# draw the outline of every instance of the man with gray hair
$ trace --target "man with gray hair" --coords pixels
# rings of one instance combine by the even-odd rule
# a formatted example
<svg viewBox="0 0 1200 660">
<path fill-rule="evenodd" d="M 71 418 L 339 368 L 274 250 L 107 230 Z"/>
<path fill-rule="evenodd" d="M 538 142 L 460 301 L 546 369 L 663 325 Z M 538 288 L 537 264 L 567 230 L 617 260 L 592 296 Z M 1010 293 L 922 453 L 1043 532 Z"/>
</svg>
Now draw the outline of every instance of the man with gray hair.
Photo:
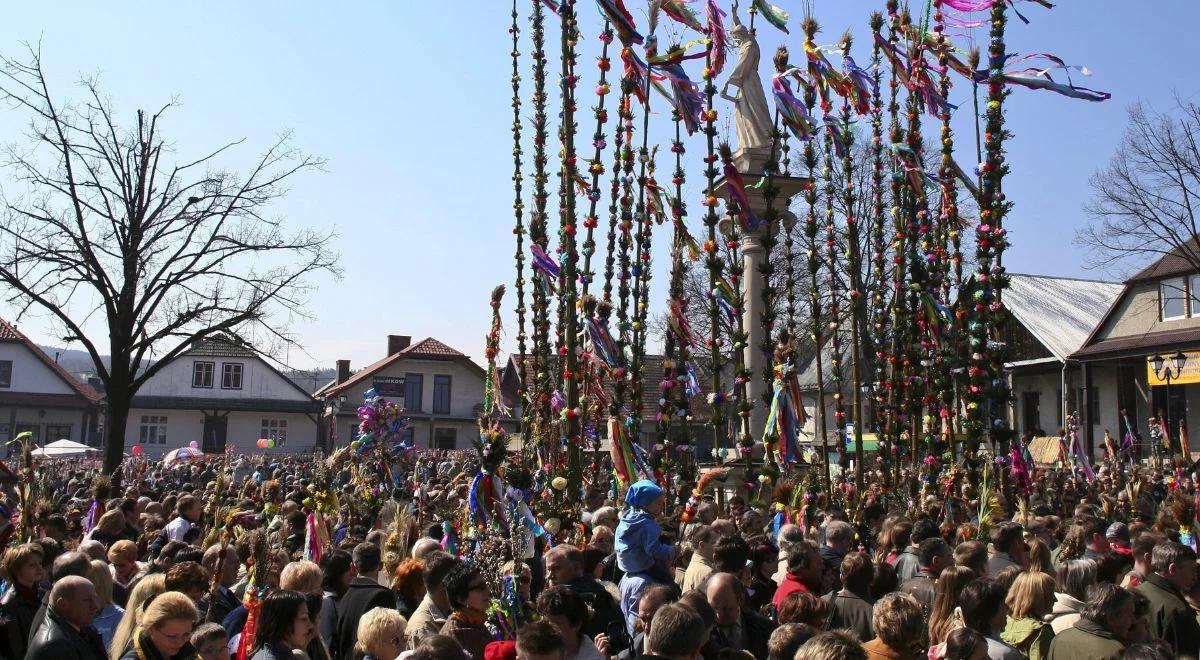
<svg viewBox="0 0 1200 660">
<path fill-rule="evenodd" d="M 820 549 L 821 559 L 827 570 L 833 577 L 833 592 L 841 590 L 840 567 L 845 556 L 850 551 L 854 536 L 853 528 L 847 523 L 839 520 L 832 520 L 824 526 L 825 540 Z"/>
<path fill-rule="evenodd" d="M 1152 636 L 1162 639 L 1170 644 L 1178 656 L 1195 657 L 1200 654 L 1200 624 L 1184 597 L 1192 588 L 1197 572 L 1197 555 L 1191 548 L 1180 543 L 1166 542 L 1155 546 L 1151 555 L 1151 567 L 1153 571 L 1136 590 L 1149 600 L 1149 623 Z"/>
<path fill-rule="evenodd" d="M 779 549 L 779 568 L 772 578 L 777 585 L 782 583 L 787 574 L 787 559 L 794 547 L 804 539 L 804 531 L 800 526 L 790 523 L 781 526 L 776 542 Z"/>
<path fill-rule="evenodd" d="M 43 624 L 31 637 L 25 660 L 105 660 L 105 650 L 101 636 L 91 625 L 101 606 L 95 587 L 88 579 L 78 576 L 66 576 L 55 582 L 49 596 L 49 607 Z"/>
</svg>

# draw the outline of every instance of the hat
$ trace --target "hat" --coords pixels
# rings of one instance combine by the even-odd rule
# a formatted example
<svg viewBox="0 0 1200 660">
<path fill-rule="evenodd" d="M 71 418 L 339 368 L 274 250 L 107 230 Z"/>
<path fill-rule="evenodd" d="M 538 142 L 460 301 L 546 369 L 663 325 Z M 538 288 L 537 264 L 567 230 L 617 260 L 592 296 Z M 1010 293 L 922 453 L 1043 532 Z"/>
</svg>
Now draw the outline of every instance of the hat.
<svg viewBox="0 0 1200 660">
<path fill-rule="evenodd" d="M 487 644 L 484 649 L 483 656 L 483 660 L 517 660 L 516 641 L 495 641 Z"/>
<path fill-rule="evenodd" d="M 664 494 L 662 489 L 656 484 L 649 480 L 640 480 L 632 485 L 628 490 L 625 498 L 626 504 L 638 508 L 643 508 L 653 502 Z"/>
<path fill-rule="evenodd" d="M 1126 541 L 1129 541 L 1131 537 L 1128 526 L 1124 523 L 1118 522 L 1113 522 L 1107 529 L 1106 534 L 1106 538 L 1111 539 L 1118 539 Z"/>
</svg>

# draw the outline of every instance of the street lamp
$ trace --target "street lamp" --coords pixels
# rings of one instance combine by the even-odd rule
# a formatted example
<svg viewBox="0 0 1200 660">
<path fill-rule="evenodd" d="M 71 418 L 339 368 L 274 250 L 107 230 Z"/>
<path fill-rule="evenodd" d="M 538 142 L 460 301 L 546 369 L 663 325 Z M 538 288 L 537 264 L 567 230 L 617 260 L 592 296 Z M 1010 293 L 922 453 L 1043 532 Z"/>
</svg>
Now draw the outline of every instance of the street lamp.
<svg viewBox="0 0 1200 660">
<path fill-rule="evenodd" d="M 1180 377 L 1187 361 L 1187 356 L 1181 351 L 1177 351 L 1170 359 L 1172 364 L 1168 366 L 1166 358 L 1159 354 L 1155 354 L 1149 360 L 1156 376 L 1160 380 L 1165 381 L 1167 390 L 1167 400 L 1165 428 L 1168 444 L 1170 444 L 1171 424 L 1171 381 Z M 1174 451 L 1172 447 L 1172 459 L 1174 460 Z"/>
</svg>

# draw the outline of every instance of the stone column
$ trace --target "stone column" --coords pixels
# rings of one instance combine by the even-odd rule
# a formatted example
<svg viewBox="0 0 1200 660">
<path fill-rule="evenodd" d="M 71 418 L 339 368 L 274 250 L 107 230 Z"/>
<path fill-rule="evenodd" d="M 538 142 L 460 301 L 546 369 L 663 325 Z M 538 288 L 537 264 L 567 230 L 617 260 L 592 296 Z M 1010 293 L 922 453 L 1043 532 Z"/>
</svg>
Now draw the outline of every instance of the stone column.
<svg viewBox="0 0 1200 660">
<path fill-rule="evenodd" d="M 762 399 L 765 384 L 762 379 L 762 371 L 772 358 L 760 350 L 767 330 L 761 323 L 763 284 L 759 266 L 769 257 L 762 242 L 762 234 L 746 234 L 741 237 L 741 248 L 743 255 L 743 270 L 741 274 L 745 299 L 744 315 L 747 328 L 748 344 L 744 351 L 745 362 L 752 375 L 747 394 L 752 405 L 750 422 L 752 436 L 757 442 L 762 437 L 767 411 Z M 770 156 L 769 149 L 739 149 L 734 155 L 734 160 L 748 188 L 747 196 L 752 212 L 761 219 L 766 213 L 767 201 L 763 193 L 765 186 L 754 188 L 762 178 L 763 167 Z M 788 211 L 791 199 L 803 188 L 806 178 L 776 174 L 772 180 L 777 193 L 772 206 L 778 212 L 780 221 L 759 231 L 777 233 L 780 222 L 790 232 L 796 217 Z M 726 182 L 723 178 L 715 184 L 718 191 L 724 190 Z M 727 236 L 729 227 L 727 219 L 723 224 L 722 230 Z"/>
</svg>

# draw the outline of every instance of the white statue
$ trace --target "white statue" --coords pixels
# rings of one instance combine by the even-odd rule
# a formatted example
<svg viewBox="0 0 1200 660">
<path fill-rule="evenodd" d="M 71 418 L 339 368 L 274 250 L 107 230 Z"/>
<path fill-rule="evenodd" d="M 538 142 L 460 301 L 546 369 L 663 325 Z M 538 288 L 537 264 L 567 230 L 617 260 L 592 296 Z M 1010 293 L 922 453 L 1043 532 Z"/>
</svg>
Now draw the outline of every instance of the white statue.
<svg viewBox="0 0 1200 660">
<path fill-rule="evenodd" d="M 755 31 L 742 25 L 738 17 L 738 3 L 734 2 L 731 8 L 733 26 L 730 36 L 738 48 L 738 59 L 721 92 L 722 97 L 735 103 L 735 124 L 739 149 L 769 149 L 773 130 L 773 119 L 759 75 L 760 50 L 755 37 Z M 733 96 L 728 93 L 730 86 L 738 89 Z"/>
</svg>

